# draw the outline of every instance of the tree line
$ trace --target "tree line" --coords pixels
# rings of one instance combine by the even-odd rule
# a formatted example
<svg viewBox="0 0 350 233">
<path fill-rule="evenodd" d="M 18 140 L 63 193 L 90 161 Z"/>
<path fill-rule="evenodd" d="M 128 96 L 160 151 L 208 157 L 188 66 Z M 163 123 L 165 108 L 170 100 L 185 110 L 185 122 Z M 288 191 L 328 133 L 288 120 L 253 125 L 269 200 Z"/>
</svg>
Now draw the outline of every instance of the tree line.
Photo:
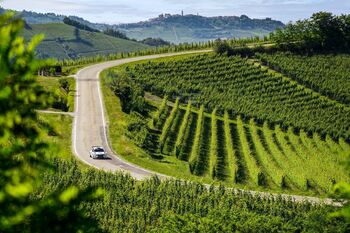
<svg viewBox="0 0 350 233">
<path fill-rule="evenodd" d="M 319 12 L 313 14 L 311 18 L 287 24 L 285 28 L 281 29 L 278 29 L 270 35 L 271 40 L 279 45 L 277 46 L 293 49 L 299 49 L 311 52 L 324 51 L 335 51 L 344 50 L 349 51 L 350 47 L 350 14 L 346 15 L 346 14 L 338 16 L 328 12 Z"/>
</svg>

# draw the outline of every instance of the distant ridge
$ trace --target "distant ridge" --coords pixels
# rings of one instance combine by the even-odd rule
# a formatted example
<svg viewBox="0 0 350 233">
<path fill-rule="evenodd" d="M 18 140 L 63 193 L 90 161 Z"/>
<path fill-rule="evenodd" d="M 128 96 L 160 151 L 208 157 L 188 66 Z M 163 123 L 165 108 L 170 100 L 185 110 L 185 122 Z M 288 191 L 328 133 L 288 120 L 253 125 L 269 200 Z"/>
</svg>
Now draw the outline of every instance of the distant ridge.
<svg viewBox="0 0 350 233">
<path fill-rule="evenodd" d="M 150 37 L 155 38 L 159 38 L 174 43 L 193 42 L 206 41 L 221 38 L 232 38 L 253 37 L 257 36 L 261 37 L 266 35 L 278 28 L 285 27 L 281 21 L 274 20 L 270 18 L 260 19 L 252 19 L 245 15 L 237 16 L 226 16 L 206 17 L 198 15 L 162 14 L 157 17 L 149 20 L 136 23 L 121 24 L 117 25 L 112 25 L 90 22 L 82 18 L 75 16 L 69 16 L 69 18 L 82 23 L 88 26 L 101 31 L 111 28 L 124 32 L 130 38 L 138 40 L 142 40 Z M 18 12 L 18 16 L 23 18 L 29 24 L 62 23 L 65 16 L 52 13 L 39 13 L 27 11 Z M 6 10 L 0 8 L 0 13 Z"/>
<path fill-rule="evenodd" d="M 237 16 L 226 16 L 206 17 L 198 15 L 178 15 L 162 14 L 157 17 L 143 22 L 117 25 L 116 29 L 125 32 L 130 38 L 142 39 L 151 35 L 176 43 L 185 42 L 205 41 L 220 38 L 232 38 L 253 37 L 257 36 L 261 37 L 268 34 L 278 28 L 283 28 L 284 24 L 280 21 L 272 20 L 271 18 L 259 19 L 252 19 L 245 15 Z"/>
</svg>

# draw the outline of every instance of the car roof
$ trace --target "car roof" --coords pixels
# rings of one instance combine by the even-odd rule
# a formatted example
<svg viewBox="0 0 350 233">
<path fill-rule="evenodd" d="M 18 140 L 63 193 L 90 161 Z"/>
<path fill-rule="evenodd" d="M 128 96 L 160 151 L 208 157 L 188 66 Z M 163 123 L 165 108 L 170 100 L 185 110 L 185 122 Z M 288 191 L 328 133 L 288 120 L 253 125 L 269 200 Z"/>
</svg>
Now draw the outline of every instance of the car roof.
<svg viewBox="0 0 350 233">
<path fill-rule="evenodd" d="M 101 146 L 92 146 L 93 149 L 105 149 Z"/>
</svg>

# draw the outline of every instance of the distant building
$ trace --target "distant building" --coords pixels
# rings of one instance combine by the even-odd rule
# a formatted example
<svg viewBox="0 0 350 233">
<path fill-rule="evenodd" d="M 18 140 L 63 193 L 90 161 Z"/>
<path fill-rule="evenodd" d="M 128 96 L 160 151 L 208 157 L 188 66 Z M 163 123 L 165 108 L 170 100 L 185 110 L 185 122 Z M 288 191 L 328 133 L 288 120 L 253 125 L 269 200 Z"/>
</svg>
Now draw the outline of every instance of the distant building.
<svg viewBox="0 0 350 233">
<path fill-rule="evenodd" d="M 184 15 L 184 11 L 182 9 L 181 14 L 183 17 Z"/>
<path fill-rule="evenodd" d="M 171 16 L 171 14 L 166 13 L 164 16 L 166 18 L 172 17 Z"/>
</svg>

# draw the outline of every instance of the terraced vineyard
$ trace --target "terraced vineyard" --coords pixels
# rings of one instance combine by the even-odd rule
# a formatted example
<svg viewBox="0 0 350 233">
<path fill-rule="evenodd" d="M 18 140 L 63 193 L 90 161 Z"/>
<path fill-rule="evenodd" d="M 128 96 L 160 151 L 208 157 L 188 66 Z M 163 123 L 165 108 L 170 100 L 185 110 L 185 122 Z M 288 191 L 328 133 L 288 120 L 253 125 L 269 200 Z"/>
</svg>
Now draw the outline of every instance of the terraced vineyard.
<svg viewBox="0 0 350 233">
<path fill-rule="evenodd" d="M 159 146 L 150 152 L 167 156 L 172 156 L 187 164 L 187 172 L 195 176 L 246 187 L 262 187 L 262 189 L 289 190 L 301 193 L 308 192 L 322 194 L 328 193 L 336 182 L 350 180 L 341 162 L 350 149 L 349 141 L 350 129 L 350 108 L 345 104 L 335 100 L 307 86 L 302 85 L 294 79 L 258 65 L 254 61 L 236 56 L 230 57 L 205 54 L 167 61 L 144 62 L 140 64 L 127 65 L 116 70 L 127 75 L 147 91 L 159 96 L 166 96 L 152 119 L 152 131 L 159 135 L 151 137 L 155 140 L 152 145 Z M 169 105 L 169 101 L 176 102 Z"/>
<path fill-rule="evenodd" d="M 332 100 L 325 96 L 300 84 L 294 80 L 271 72 L 253 64 L 249 60 L 238 57 L 222 57 L 211 55 L 201 55 L 177 61 L 163 62 L 150 62 L 145 64 L 137 65 L 128 72 L 145 90 L 159 96 L 167 95 L 172 99 L 180 96 L 180 102 L 184 103 L 189 99 L 196 108 L 203 104 L 207 112 L 218 107 L 218 113 L 222 115 L 225 109 L 232 115 L 240 114 L 249 118 L 254 118 L 259 122 L 267 121 L 274 124 L 280 124 L 284 127 L 293 126 L 296 130 L 303 129 L 308 132 L 317 132 L 323 136 L 328 135 L 336 139 L 341 137 L 350 139 L 350 107 Z"/>
<path fill-rule="evenodd" d="M 188 162 L 189 168 L 193 174 L 200 176 L 209 176 L 214 179 L 225 180 L 234 183 L 241 183 L 253 186 L 260 186 L 305 191 L 310 189 L 320 193 L 327 193 L 335 182 L 349 179 L 346 172 L 341 167 L 340 162 L 344 154 L 350 150 L 350 146 L 341 138 L 338 144 L 328 136 L 322 140 L 317 133 L 309 135 L 302 130 L 296 134 L 294 128 L 282 129 L 279 124 L 272 128 L 266 122 L 259 126 L 254 119 L 243 121 L 240 116 L 230 119 L 227 111 L 224 118 L 216 115 L 216 109 L 211 115 L 203 112 L 203 106 L 199 111 L 190 109 L 190 104 L 186 107 L 179 107 L 178 102 L 172 107 L 163 108 L 161 115 L 166 113 L 167 117 L 162 123 L 158 124 L 157 129 L 161 131 L 161 146 L 163 141 L 167 142 L 165 147 L 161 147 L 162 152 L 170 156 L 176 156 L 180 159 Z"/>
<path fill-rule="evenodd" d="M 350 104 L 350 55 L 315 55 L 310 57 L 299 55 L 295 55 L 291 53 L 276 53 L 274 54 L 257 54 L 257 57 L 265 64 L 276 70 L 277 70 L 298 81 L 298 82 L 331 98 L 345 104 Z"/>
</svg>

